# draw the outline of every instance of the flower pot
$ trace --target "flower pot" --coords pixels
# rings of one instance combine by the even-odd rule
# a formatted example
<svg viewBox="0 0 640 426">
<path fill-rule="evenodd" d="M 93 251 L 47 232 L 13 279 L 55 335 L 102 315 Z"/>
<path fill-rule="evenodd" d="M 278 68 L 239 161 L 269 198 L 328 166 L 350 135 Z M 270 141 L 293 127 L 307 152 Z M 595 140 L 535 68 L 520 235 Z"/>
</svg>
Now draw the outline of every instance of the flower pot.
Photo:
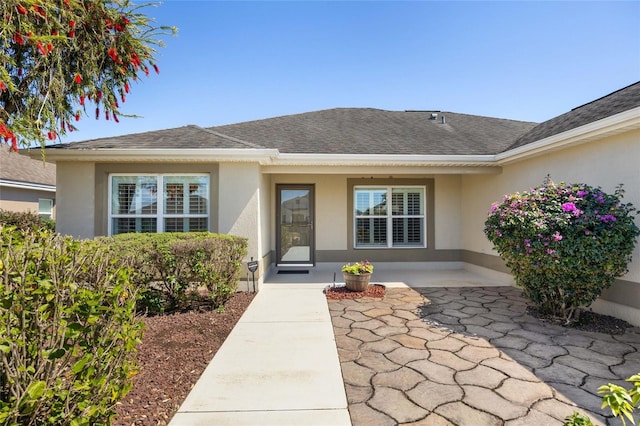
<svg viewBox="0 0 640 426">
<path fill-rule="evenodd" d="M 344 280 L 346 285 L 346 288 L 352 291 L 365 291 L 370 281 L 371 273 L 366 273 L 357 275 L 345 273 L 343 273 Z"/>
</svg>

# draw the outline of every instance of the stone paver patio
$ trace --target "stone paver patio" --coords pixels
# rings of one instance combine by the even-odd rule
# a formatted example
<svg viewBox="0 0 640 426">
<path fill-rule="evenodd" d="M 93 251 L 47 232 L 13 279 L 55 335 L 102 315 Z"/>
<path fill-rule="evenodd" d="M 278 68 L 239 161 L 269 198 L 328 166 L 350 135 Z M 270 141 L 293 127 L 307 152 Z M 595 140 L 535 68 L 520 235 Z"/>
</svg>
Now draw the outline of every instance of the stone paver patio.
<svg viewBox="0 0 640 426">
<path fill-rule="evenodd" d="M 328 300 L 353 425 L 532 425 L 562 425 L 565 417 L 576 411 L 587 413 L 596 425 L 620 424 L 608 411 L 600 409 L 601 400 L 596 391 L 599 386 L 610 382 L 629 387 L 623 379 L 640 371 L 640 329 L 633 327 L 620 336 L 569 329 L 540 321 L 526 313 L 526 304 L 519 289 L 512 287 L 483 287 L 439 288 L 388 288 L 384 299 Z"/>
</svg>

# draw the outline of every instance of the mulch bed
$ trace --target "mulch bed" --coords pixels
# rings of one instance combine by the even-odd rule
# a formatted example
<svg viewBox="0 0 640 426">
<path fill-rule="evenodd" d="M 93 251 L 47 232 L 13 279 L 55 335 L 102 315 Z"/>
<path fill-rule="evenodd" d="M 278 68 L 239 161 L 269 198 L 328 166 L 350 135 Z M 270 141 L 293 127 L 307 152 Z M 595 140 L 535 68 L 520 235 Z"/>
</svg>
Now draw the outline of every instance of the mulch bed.
<svg viewBox="0 0 640 426">
<path fill-rule="evenodd" d="M 596 332 L 614 335 L 624 334 L 626 329 L 633 326 L 624 320 L 612 316 L 601 314 L 586 310 L 582 310 L 579 315 L 578 320 L 568 325 L 563 324 L 562 320 L 541 314 L 535 306 L 527 306 L 527 313 L 541 320 L 554 323 L 576 329 L 589 332 Z"/>
<path fill-rule="evenodd" d="M 378 284 L 370 284 L 365 291 L 359 292 L 350 290 L 343 286 L 327 287 L 325 290 L 326 297 L 331 300 L 354 299 L 365 298 L 363 297 L 372 298 L 383 298 L 385 293 L 385 286 Z"/>
<path fill-rule="evenodd" d="M 145 330 L 142 343 L 138 345 L 136 357 L 140 370 L 133 380 L 133 388 L 117 406 L 117 416 L 112 425 L 118 426 L 141 425 L 166 425 L 182 403 L 204 370 L 253 299 L 254 293 L 235 293 L 225 305 L 224 311 L 195 311 L 158 316 L 144 317 Z"/>
</svg>

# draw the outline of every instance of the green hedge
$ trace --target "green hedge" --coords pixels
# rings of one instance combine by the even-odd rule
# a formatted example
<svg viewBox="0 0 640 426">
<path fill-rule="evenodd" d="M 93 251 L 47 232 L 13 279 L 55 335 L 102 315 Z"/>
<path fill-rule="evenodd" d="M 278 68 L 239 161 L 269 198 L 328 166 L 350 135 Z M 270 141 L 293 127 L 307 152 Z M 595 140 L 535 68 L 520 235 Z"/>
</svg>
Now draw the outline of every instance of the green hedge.
<svg viewBox="0 0 640 426">
<path fill-rule="evenodd" d="M 108 425 L 115 412 L 115 405 L 130 389 L 132 375 L 136 374 L 132 355 L 141 335 L 142 324 L 135 317 L 136 293 L 130 282 L 130 270 L 124 267 L 106 250 L 93 241 L 75 241 L 43 229 L 25 232 L 4 225 L 0 231 L 0 383 L 0 425 Z"/>
<path fill-rule="evenodd" d="M 122 262 L 136 271 L 133 278 L 141 293 L 139 308 L 150 313 L 156 313 L 189 307 L 197 290 L 206 291 L 213 308 L 220 308 L 237 289 L 241 265 L 247 251 L 247 240 L 237 236 L 205 233 L 153 233 L 123 234 L 112 237 L 104 237 L 97 240 L 107 246 L 120 257 Z"/>
<path fill-rule="evenodd" d="M 0 209 L 0 226 L 15 226 L 19 229 L 24 230 L 34 230 L 43 228 L 51 230 L 55 230 L 55 221 L 50 219 L 45 219 L 41 217 L 36 213 L 32 212 L 17 212 Z"/>
</svg>

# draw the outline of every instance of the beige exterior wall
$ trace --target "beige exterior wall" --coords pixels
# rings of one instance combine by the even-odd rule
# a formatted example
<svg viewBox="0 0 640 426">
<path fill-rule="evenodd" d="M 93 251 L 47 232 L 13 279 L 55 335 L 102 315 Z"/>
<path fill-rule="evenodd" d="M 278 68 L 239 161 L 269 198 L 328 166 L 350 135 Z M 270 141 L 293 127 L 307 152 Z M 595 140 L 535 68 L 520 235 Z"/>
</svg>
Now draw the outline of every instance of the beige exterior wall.
<svg viewBox="0 0 640 426">
<path fill-rule="evenodd" d="M 56 231 L 65 235 L 69 235 L 79 238 L 92 238 L 96 235 L 94 227 L 95 221 L 95 163 L 67 162 L 58 162 L 56 171 L 57 199 L 58 206 L 56 222 Z"/>
<path fill-rule="evenodd" d="M 219 168 L 218 195 L 220 207 L 218 211 L 218 232 L 248 238 L 248 256 L 258 260 L 262 258 L 262 242 L 263 234 L 261 221 L 262 217 L 260 210 L 261 206 L 261 196 L 260 191 L 262 180 L 259 164 L 255 163 L 220 163 Z"/>
<path fill-rule="evenodd" d="M 461 225 L 463 217 L 462 202 L 462 177 L 459 175 L 440 175 L 435 177 L 434 191 L 435 227 L 435 248 L 439 250 L 463 249 L 462 238 L 462 227 Z"/>
<path fill-rule="evenodd" d="M 577 146 L 504 166 L 502 174 L 494 175 L 462 176 L 462 193 L 461 202 L 464 213 L 462 219 L 463 245 L 466 250 L 476 253 L 497 256 L 483 232 L 485 218 L 493 201 L 501 201 L 504 194 L 526 190 L 541 184 L 548 174 L 555 182 L 581 182 L 594 186 L 601 186 L 605 192 L 612 193 L 618 184 L 622 183 L 626 192 L 623 201 L 632 203 L 635 207 L 640 207 L 640 130 L 636 130 L 613 136 L 603 140 L 597 140 Z M 628 273 L 615 283 L 603 296 L 618 303 L 626 304 L 640 310 L 640 247 L 636 246 Z M 636 222 L 640 227 L 640 217 L 636 217 Z M 611 304 L 601 304 L 606 306 L 611 312 Z M 628 314 L 626 320 L 634 320 Z"/>
</svg>

